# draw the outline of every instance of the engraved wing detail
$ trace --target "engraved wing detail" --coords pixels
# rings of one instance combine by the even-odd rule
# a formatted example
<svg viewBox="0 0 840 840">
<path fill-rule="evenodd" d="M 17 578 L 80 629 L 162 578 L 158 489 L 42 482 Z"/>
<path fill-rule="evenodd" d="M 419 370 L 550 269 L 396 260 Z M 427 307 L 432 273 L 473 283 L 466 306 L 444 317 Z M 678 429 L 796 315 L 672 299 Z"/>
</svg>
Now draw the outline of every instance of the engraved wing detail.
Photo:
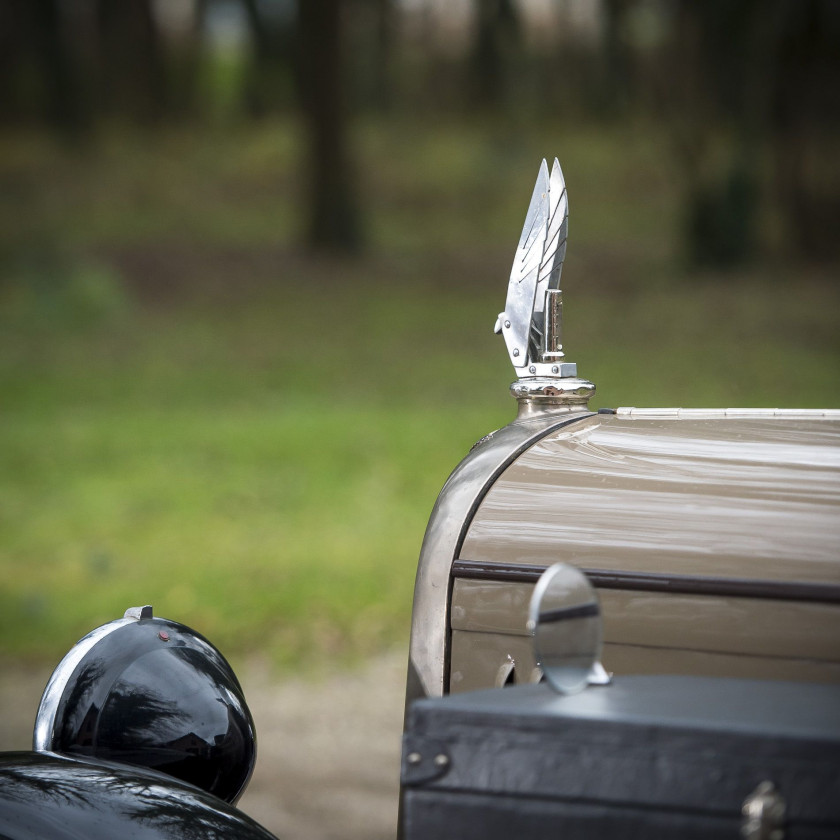
<svg viewBox="0 0 840 840">
<path fill-rule="evenodd" d="M 497 320 L 496 331 L 503 333 L 511 362 L 517 370 L 524 368 L 532 361 L 539 360 L 545 326 L 545 299 L 547 289 L 559 289 L 560 276 L 565 255 L 568 229 L 568 198 L 561 167 L 555 157 L 550 175 L 546 160 L 542 161 L 511 271 L 505 308 Z"/>
<path fill-rule="evenodd" d="M 565 256 L 568 230 L 568 196 L 561 168 L 556 158 L 550 175 L 549 196 L 549 211 L 543 256 L 537 281 L 531 325 L 531 336 L 532 358 L 539 358 L 540 350 L 543 345 L 543 334 L 545 327 L 545 313 L 546 291 L 560 288 L 560 277 Z"/>
</svg>

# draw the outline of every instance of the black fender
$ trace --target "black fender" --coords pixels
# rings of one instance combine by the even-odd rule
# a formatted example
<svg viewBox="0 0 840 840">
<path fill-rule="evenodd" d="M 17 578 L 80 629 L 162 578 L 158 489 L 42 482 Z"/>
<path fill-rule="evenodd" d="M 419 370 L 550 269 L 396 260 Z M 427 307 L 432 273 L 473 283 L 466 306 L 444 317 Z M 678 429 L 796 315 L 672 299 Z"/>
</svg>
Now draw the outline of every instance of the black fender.
<svg viewBox="0 0 840 840">
<path fill-rule="evenodd" d="M 79 759 L 46 752 L 0 752 L 0 837 L 4 840 L 115 840 L 129 837 L 135 840 L 277 840 L 270 833 L 245 814 L 210 793 L 156 771 L 92 759 Z"/>
</svg>

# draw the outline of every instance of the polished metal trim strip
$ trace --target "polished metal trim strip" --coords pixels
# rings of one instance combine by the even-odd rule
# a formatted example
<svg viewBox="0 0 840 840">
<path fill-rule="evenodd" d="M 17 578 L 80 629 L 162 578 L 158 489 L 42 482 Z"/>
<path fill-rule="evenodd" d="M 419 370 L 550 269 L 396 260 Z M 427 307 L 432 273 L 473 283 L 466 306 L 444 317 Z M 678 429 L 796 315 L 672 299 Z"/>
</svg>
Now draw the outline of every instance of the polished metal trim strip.
<svg viewBox="0 0 840 840">
<path fill-rule="evenodd" d="M 543 565 L 488 562 L 457 559 L 452 564 L 451 573 L 453 578 L 467 579 L 490 580 L 501 582 L 514 582 L 535 583 L 548 567 Z"/>
<path fill-rule="evenodd" d="M 654 408 L 620 407 L 615 410 L 616 416 L 646 419 L 661 418 L 692 419 L 759 419 L 768 418 L 791 419 L 840 419 L 840 409 L 790 409 L 768 408 L 687 408 L 672 407 Z"/>
<path fill-rule="evenodd" d="M 840 585 L 831 583 L 740 578 L 721 578 L 715 577 L 581 568 L 596 588 L 699 595 L 840 604 Z M 453 578 L 535 583 L 548 567 L 542 565 L 487 562 L 458 559 L 452 565 Z"/>
</svg>

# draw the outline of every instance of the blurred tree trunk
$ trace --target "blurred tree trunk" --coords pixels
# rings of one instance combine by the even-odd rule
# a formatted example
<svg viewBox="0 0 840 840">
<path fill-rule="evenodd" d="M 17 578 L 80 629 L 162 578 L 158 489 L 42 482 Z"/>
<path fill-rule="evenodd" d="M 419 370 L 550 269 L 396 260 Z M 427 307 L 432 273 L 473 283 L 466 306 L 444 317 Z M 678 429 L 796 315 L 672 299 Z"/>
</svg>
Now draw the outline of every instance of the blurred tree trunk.
<svg viewBox="0 0 840 840">
<path fill-rule="evenodd" d="M 245 84 L 245 95 L 247 108 L 253 116 L 262 116 L 270 108 L 270 104 L 266 100 L 264 87 L 266 78 L 269 74 L 269 67 L 272 61 L 271 39 L 265 22 L 259 12 L 257 0 L 242 0 L 245 10 L 250 30 L 253 48 L 253 68 Z"/>
<path fill-rule="evenodd" d="M 22 117 L 44 120 L 55 130 L 67 136 L 73 135 L 83 126 L 83 115 L 77 70 L 70 47 L 70 41 L 59 0 L 4 0 L 0 5 L 0 117 L 10 120 Z"/>
<path fill-rule="evenodd" d="M 840 173 L 837 162 L 836 138 L 840 132 L 840 63 L 837 52 L 840 41 L 840 6 L 829 0 L 798 0 L 785 3 L 779 21 L 777 74 L 773 105 L 773 148 L 776 182 L 783 216 L 789 235 L 788 240 L 802 256 L 819 259 L 836 259 L 840 253 Z"/>
<path fill-rule="evenodd" d="M 708 0 L 702 3 L 684 0 L 678 6 L 670 54 L 660 73 L 667 119 L 687 187 L 684 199 L 687 255 L 691 264 L 727 267 L 745 262 L 754 254 L 761 177 L 760 148 L 767 138 L 766 93 L 756 81 L 767 80 L 772 64 L 772 28 L 765 25 L 772 5 L 750 0 L 734 3 L 724 0 Z"/>
<path fill-rule="evenodd" d="M 837 58 L 837 45 L 840 41 L 840 5 L 829 0 L 708 0 L 702 3 L 682 0 L 677 8 L 670 55 L 661 66 L 657 81 L 662 87 L 662 100 L 687 187 L 684 200 L 688 257 L 693 264 L 726 267 L 747 261 L 757 249 L 757 220 L 762 204 L 771 197 L 768 157 L 775 163 L 775 183 L 786 251 L 810 258 L 834 258 L 840 255 L 840 178 L 836 161 L 836 138 L 840 125 L 840 63 Z"/>
<path fill-rule="evenodd" d="M 261 10 L 259 0 L 242 0 L 247 18 L 253 46 L 253 59 L 244 86 L 246 110 L 257 117 L 280 110 L 289 100 L 289 95 L 294 86 L 294 43 L 296 35 L 296 22 L 292 0 L 288 0 L 288 6 L 283 6 L 284 12 L 267 17 Z"/>
<path fill-rule="evenodd" d="M 344 38 L 347 54 L 352 55 L 352 70 L 348 92 L 348 98 L 352 110 L 373 111 L 379 113 L 386 113 L 392 105 L 393 42 L 396 20 L 394 0 L 346 0 L 344 7 Z"/>
<path fill-rule="evenodd" d="M 181 121 L 188 121 L 202 116 L 206 109 L 202 94 L 202 74 L 205 57 L 204 32 L 208 0 L 192 0 L 192 10 L 187 24 L 171 37 L 167 46 L 165 86 L 165 102 L 169 118 Z"/>
<path fill-rule="evenodd" d="M 17 99 L 17 75 L 19 70 L 22 50 L 22 36 L 18 5 L 14 0 L 0 0 L 0 123 L 11 123 L 19 116 L 20 105 Z"/>
<path fill-rule="evenodd" d="M 166 106 L 166 89 L 160 50 L 160 44 L 150 0 L 97 0 L 97 10 L 103 107 L 106 112 L 128 116 L 143 125 L 158 120 Z"/>
<path fill-rule="evenodd" d="M 308 210 L 307 241 L 313 249 L 348 253 L 357 252 L 361 246 L 360 213 L 351 172 L 345 94 L 343 83 L 342 38 L 342 0 L 301 0 L 299 7 L 300 45 L 299 68 L 300 96 L 306 130 L 307 148 L 307 184 Z"/>
<path fill-rule="evenodd" d="M 382 112 L 389 110 L 392 104 L 393 56 L 393 42 L 395 23 L 393 0 L 373 0 L 375 12 L 375 24 L 374 28 L 375 48 L 374 71 L 372 89 L 372 104 L 375 109 Z"/>
<path fill-rule="evenodd" d="M 627 106 L 631 98 L 632 72 L 632 61 L 626 34 L 629 14 L 634 6 L 635 0 L 604 0 L 602 19 L 603 23 L 603 49 L 604 61 L 603 66 L 604 78 L 602 95 L 604 111 L 610 116 L 622 112 Z"/>
<path fill-rule="evenodd" d="M 62 24 L 60 9 L 57 0 L 31 0 L 30 6 L 36 38 L 35 46 L 45 85 L 47 118 L 54 128 L 64 133 L 70 134 L 80 127 L 80 113 L 78 91 L 74 81 L 74 73 Z"/>
<path fill-rule="evenodd" d="M 470 60 L 474 103 L 480 107 L 494 109 L 504 104 L 507 85 L 511 71 L 511 56 L 518 48 L 521 35 L 520 18 L 515 0 L 475 0 L 475 18 L 473 43 Z"/>
</svg>

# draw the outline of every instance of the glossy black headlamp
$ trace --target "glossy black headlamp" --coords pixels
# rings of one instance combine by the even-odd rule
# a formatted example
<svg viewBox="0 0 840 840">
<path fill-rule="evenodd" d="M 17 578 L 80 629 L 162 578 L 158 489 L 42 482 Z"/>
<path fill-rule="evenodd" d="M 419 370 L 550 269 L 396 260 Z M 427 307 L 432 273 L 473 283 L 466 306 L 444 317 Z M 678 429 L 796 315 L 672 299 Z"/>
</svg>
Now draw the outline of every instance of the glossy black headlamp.
<svg viewBox="0 0 840 840">
<path fill-rule="evenodd" d="M 250 777 L 256 757 L 256 739 L 253 721 L 238 681 L 227 661 L 207 639 L 184 625 L 153 616 L 151 606 L 128 609 L 124 617 L 97 628 L 77 643 L 57 667 L 44 690 L 35 725 L 34 749 L 79 757 L 89 757 L 155 769 L 193 784 L 232 804 L 240 797 Z"/>
</svg>

